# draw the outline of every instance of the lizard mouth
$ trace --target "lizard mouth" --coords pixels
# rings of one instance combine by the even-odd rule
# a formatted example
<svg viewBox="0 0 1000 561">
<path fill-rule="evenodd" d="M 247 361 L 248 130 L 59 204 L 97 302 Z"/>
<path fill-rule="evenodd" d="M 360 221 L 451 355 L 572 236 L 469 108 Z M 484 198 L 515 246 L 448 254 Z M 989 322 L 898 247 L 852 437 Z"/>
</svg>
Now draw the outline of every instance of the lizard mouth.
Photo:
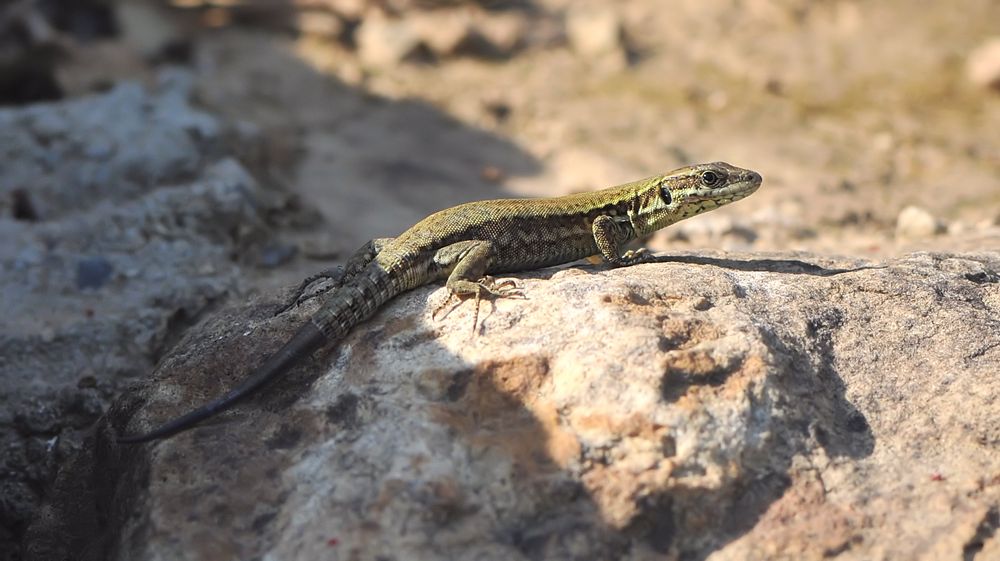
<svg viewBox="0 0 1000 561">
<path fill-rule="evenodd" d="M 706 189 L 704 193 L 690 195 L 684 199 L 688 202 L 692 202 L 713 201 L 720 204 L 724 204 L 745 198 L 756 191 L 760 186 L 762 182 L 762 178 L 758 173 L 750 171 L 745 174 L 738 180 L 729 183 L 723 186 L 712 189 Z"/>
<path fill-rule="evenodd" d="M 719 196 L 732 196 L 732 200 L 741 199 L 753 193 L 759 188 L 762 183 L 762 179 L 760 175 L 755 172 L 750 172 L 749 176 L 739 181 L 720 189 Z"/>
</svg>

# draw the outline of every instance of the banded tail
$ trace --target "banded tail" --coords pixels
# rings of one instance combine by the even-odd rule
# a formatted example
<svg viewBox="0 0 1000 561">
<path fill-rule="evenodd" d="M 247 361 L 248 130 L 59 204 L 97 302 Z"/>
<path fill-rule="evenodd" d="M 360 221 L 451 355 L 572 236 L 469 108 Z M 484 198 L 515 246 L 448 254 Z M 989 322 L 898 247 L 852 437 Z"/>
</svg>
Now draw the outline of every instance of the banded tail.
<svg viewBox="0 0 1000 561">
<path fill-rule="evenodd" d="M 117 437 L 117 442 L 125 444 L 143 443 L 166 438 L 184 431 L 228 409 L 286 373 L 298 362 L 320 348 L 331 339 L 340 339 L 355 325 L 371 317 L 381 306 L 399 291 L 394 290 L 388 276 L 377 263 L 372 263 L 328 298 L 321 308 L 292 338 L 235 388 L 220 397 L 147 433 Z"/>
</svg>

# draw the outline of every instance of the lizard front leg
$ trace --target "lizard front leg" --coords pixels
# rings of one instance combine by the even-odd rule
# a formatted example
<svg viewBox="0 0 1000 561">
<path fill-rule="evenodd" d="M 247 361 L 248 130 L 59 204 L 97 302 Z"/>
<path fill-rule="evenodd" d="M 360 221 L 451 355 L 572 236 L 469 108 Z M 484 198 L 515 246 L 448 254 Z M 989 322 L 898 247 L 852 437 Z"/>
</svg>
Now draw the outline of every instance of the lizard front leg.
<svg viewBox="0 0 1000 561">
<path fill-rule="evenodd" d="M 647 249 L 629 250 L 624 253 L 621 252 L 621 246 L 635 238 L 630 222 L 620 221 L 610 216 L 602 215 L 595 219 L 592 226 L 592 231 L 596 244 L 605 260 L 615 267 L 628 266 L 654 260 L 655 258 Z"/>
<path fill-rule="evenodd" d="M 342 286 L 367 267 L 375 258 L 395 238 L 377 238 L 369 241 L 356 251 L 343 266 L 339 266 L 323 270 L 303 280 L 288 303 L 278 313 L 282 313 L 294 307 L 311 298 Z M 330 285 L 319 291 L 314 293 L 307 297 L 302 297 L 308 286 L 321 279 L 328 279 L 332 281 Z"/>
<path fill-rule="evenodd" d="M 485 274 L 495 259 L 495 249 L 491 241 L 474 240 L 456 243 L 438 250 L 434 257 L 434 262 L 444 271 L 451 271 L 446 282 L 446 287 L 449 291 L 449 297 L 432 314 L 434 316 L 456 296 L 463 299 L 474 295 L 476 305 L 472 330 L 474 334 L 478 323 L 479 306 L 483 294 L 493 297 L 510 297 L 522 295 L 513 280 L 498 282 L 492 277 Z"/>
</svg>

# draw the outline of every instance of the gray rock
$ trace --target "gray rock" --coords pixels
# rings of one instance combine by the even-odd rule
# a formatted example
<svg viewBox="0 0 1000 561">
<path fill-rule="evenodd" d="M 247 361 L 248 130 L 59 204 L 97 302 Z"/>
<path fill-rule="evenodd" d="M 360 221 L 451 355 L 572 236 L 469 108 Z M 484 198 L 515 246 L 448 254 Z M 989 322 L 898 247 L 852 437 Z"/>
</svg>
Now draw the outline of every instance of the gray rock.
<svg viewBox="0 0 1000 561">
<path fill-rule="evenodd" d="M 119 85 L 106 94 L 71 101 L 0 111 L 0 201 L 16 200 L 10 208 L 0 206 L 0 310 L 0 451 L 0 559 L 20 548 L 16 545 L 58 466 L 80 447 L 87 430 L 118 393 L 136 377 L 146 374 L 183 328 L 240 286 L 240 267 L 232 260 L 238 249 L 269 235 L 263 218 L 269 209 L 259 187 L 238 162 L 224 156 L 225 125 L 189 105 L 190 80 L 181 72 L 163 75 L 156 93 L 132 84 Z M 244 135 L 243 143 L 260 142 Z"/>
<path fill-rule="evenodd" d="M 168 45 L 180 41 L 182 36 L 178 28 L 163 8 L 152 3 L 140 2 L 126 2 L 115 4 L 115 10 L 116 16 L 125 41 L 133 48 L 144 57 L 151 58 L 159 56 Z"/>
<path fill-rule="evenodd" d="M 1000 252 L 968 254 L 913 254 L 881 265 L 803 255 L 679 255 L 666 262 L 615 270 L 584 266 L 519 275 L 528 299 L 484 303 L 479 335 L 469 333 L 473 309 L 468 301 L 434 322 L 429 316 L 446 294 L 440 287 L 424 288 L 399 298 L 329 351 L 320 353 L 263 394 L 206 426 L 152 446 L 118 447 L 109 440 L 118 432 L 147 429 L 223 392 L 289 336 L 316 303 L 275 318 L 268 304 L 228 312 L 195 329 L 161 363 L 152 383 L 115 403 L 92 441 L 61 475 L 50 503 L 31 531 L 29 560 L 84 549 L 103 559 L 528 559 L 797 558 L 960 558 L 969 552 L 997 550 L 988 534 L 1000 499 L 1000 461 L 996 407 L 1000 358 Z"/>
<path fill-rule="evenodd" d="M 77 264 L 76 285 L 78 289 L 99 288 L 105 284 L 110 278 L 114 270 L 113 265 L 105 258 L 101 256 L 83 258 Z"/>
<path fill-rule="evenodd" d="M 23 109 L 0 109 L 0 159 L 4 164 L 0 172 L 0 199 L 8 200 L 14 190 L 25 189 L 41 219 L 56 219 L 68 213 L 80 212 L 100 202 L 124 202 L 140 196 L 155 186 L 184 180 L 192 176 L 217 156 L 221 126 L 214 118 L 190 106 L 187 101 L 190 86 L 176 76 L 173 83 L 163 84 L 158 92 L 150 94 L 137 84 L 122 83 L 106 94 L 59 103 L 33 105 Z"/>
</svg>

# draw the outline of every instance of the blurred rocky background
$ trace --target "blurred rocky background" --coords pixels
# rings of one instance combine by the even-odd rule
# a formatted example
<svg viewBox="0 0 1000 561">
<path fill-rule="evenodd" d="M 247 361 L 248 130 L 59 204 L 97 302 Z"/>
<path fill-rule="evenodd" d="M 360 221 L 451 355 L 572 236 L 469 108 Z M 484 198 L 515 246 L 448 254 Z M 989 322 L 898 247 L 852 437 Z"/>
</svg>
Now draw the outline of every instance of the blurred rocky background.
<svg viewBox="0 0 1000 561">
<path fill-rule="evenodd" d="M 583 480 L 607 526 L 590 554 L 608 558 L 629 540 L 651 540 L 653 551 L 678 557 L 890 558 L 915 556 L 910 529 L 877 533 L 887 519 L 931 500 L 936 530 L 926 543 L 927 559 L 985 559 L 997 554 L 998 431 L 996 326 L 1000 200 L 1000 3 L 984 0 L 920 6 L 901 0 L 722 0 L 705 2 L 525 0 L 0 0 L 0 561 L 126 556 L 110 535 L 67 553 L 51 545 L 64 537 L 127 528 L 129 508 L 158 513 L 142 501 L 144 484 L 123 491 L 120 482 L 184 457 L 113 456 L 91 427 L 124 390 L 139 385 L 194 327 L 226 307 L 257 299 L 272 303 L 303 276 L 337 263 L 371 237 L 394 235 L 432 211 L 471 199 L 558 195 L 610 186 L 695 162 L 721 160 L 760 171 L 766 182 L 748 200 L 664 230 L 645 242 L 655 250 L 692 255 L 718 249 L 756 258 L 820 260 L 839 269 L 890 264 L 900 283 L 876 275 L 844 292 L 915 295 L 922 308 L 877 324 L 902 333 L 939 320 L 942 332 L 899 340 L 896 348 L 858 350 L 871 323 L 845 337 L 825 339 L 854 315 L 804 311 L 791 344 L 823 376 L 837 352 L 869 367 L 836 366 L 838 376 L 799 388 L 796 400 L 830 389 L 829 412 L 862 439 L 838 452 L 812 424 L 801 442 L 776 450 L 773 436 L 719 452 L 708 472 L 726 491 L 699 521 L 676 513 L 701 502 L 668 486 L 706 467 L 686 463 L 662 480 L 657 501 L 599 484 L 590 469 L 553 455 L 561 477 Z M 608 458 L 583 445 L 585 459 L 621 471 L 649 449 L 617 441 L 617 421 L 601 428 Z M 963 445 L 943 446 L 956 461 L 953 480 L 930 448 L 896 456 L 883 452 L 895 433 Z M 738 523 L 713 524 L 712 508 L 745 505 L 786 540 L 776 545 Z M 574 552 L 573 531 L 563 527 L 566 546 L 541 544 L 525 522 L 525 557 L 546 558 Z M 771 367 L 787 373 L 776 329 L 746 343 Z M 738 405 L 749 420 L 778 411 L 808 425 L 809 409 L 761 405 L 756 392 Z M 884 358 L 919 346 L 979 377 L 957 384 L 948 366 L 916 354 L 898 362 Z M 545 396 L 542 425 L 592 397 Z M 891 473 L 901 488 L 939 487 L 911 495 L 873 492 L 872 473 Z M 899 370 L 927 375 L 889 390 L 863 381 Z M 836 288 L 801 286 L 794 302 L 817 304 Z M 975 394 L 976 410 L 963 417 L 957 388 Z M 777 459 L 757 472 L 736 475 L 734 465 L 758 465 L 768 453 Z M 76 502 L 71 480 L 100 496 Z M 816 521 L 832 511 L 812 508 L 823 502 L 836 513 L 833 529 Z M 949 332 L 967 303 L 969 324 Z M 726 444 L 700 441 L 706 458 Z M 771 370 L 748 377 L 771 388 Z M 546 375 L 550 358 L 523 371 Z M 909 481 L 891 466 L 916 465 Z M 791 303 L 749 299 L 761 309 Z M 896 399 L 905 409 L 878 412 Z M 222 548 L 213 558 L 241 558 Z M 852 311 L 878 304 L 854 300 Z M 656 430 L 642 438 L 671 440 Z M 119 461 L 127 476 L 107 470 Z M 933 409 L 934 419 L 909 419 Z M 558 506 L 562 490 L 545 498 Z"/>
</svg>

